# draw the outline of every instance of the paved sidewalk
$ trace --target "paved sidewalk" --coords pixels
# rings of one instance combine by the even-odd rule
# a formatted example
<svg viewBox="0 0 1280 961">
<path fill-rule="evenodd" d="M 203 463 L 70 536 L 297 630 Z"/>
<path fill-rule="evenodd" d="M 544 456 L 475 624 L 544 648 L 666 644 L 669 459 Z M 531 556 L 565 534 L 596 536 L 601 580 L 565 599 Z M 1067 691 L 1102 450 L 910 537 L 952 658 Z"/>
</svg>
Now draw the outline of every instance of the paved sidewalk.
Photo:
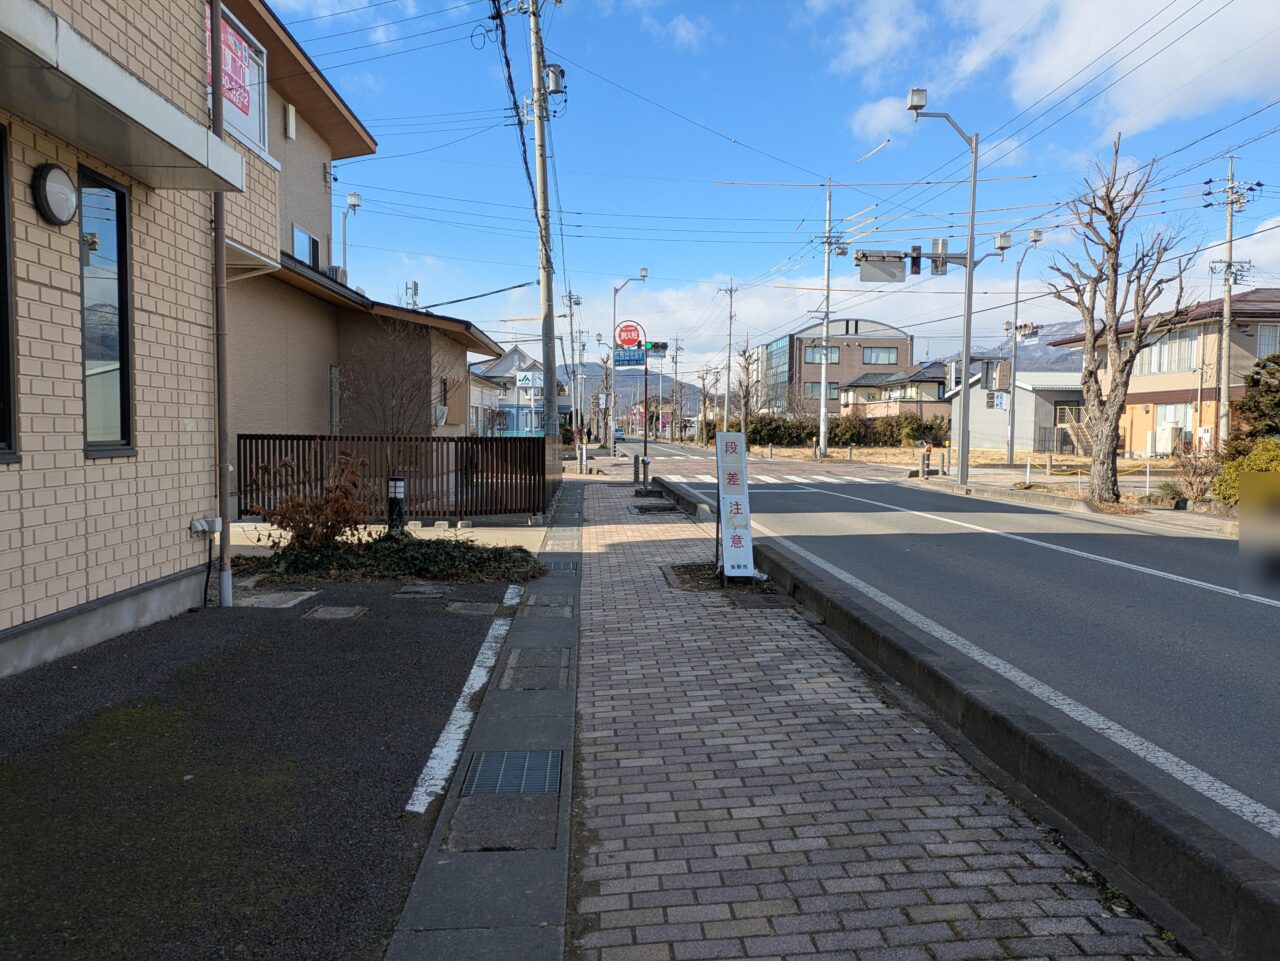
<svg viewBox="0 0 1280 961">
<path fill-rule="evenodd" d="M 579 690 L 579 777 L 575 785 L 577 856 L 570 892 L 568 957 L 588 961 L 676 961 L 725 958 L 852 959 L 859 961 L 950 961 L 1016 958 L 1141 958 L 1178 955 L 1148 923 L 1110 913 L 1080 876 L 1081 864 L 1048 841 L 1034 823 L 918 720 L 883 702 L 866 676 L 792 609 L 744 608 L 717 592 L 684 592 L 668 587 L 659 565 L 711 561 L 711 539 L 683 514 L 632 516 L 630 486 L 597 483 L 586 485 Z"/>
</svg>

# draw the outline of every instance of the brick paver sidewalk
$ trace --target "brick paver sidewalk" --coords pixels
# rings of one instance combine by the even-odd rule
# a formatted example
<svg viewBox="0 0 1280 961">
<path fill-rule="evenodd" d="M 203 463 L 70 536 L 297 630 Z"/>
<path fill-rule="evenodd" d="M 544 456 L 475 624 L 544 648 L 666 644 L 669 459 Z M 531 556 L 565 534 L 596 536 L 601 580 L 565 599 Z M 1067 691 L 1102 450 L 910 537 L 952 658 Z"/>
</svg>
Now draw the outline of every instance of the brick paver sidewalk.
<svg viewBox="0 0 1280 961">
<path fill-rule="evenodd" d="M 1096 888 L 1076 881 L 1081 864 L 1046 839 L 1036 825 L 917 719 L 883 702 L 866 676 L 792 609 L 745 609 L 716 592 L 684 592 L 668 587 L 659 565 L 712 560 L 712 544 L 702 530 L 682 515 L 631 516 L 629 486 L 589 484 L 584 527 L 579 712 L 580 776 L 575 786 L 577 858 L 570 898 L 570 957 L 600 961 L 656 961 L 723 958 L 852 959 L 859 961 L 944 961 L 1015 958 L 1142 958 L 1177 954 L 1146 922 L 1114 915 L 1100 903 Z"/>
</svg>

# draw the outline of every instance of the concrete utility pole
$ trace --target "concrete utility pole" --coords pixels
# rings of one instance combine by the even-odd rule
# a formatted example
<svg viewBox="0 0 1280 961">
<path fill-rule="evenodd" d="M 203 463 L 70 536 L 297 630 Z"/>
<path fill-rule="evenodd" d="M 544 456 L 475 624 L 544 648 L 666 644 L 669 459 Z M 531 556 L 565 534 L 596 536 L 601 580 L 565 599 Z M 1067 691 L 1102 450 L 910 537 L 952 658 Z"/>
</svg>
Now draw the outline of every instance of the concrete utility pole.
<svg viewBox="0 0 1280 961">
<path fill-rule="evenodd" d="M 1020 294 L 1020 275 L 1023 263 L 1028 253 L 1038 244 L 1042 237 L 1041 231 L 1035 228 L 1030 235 L 1030 244 L 1020 257 L 1017 263 L 1015 273 L 1015 294 L 1011 346 L 1010 381 L 1010 390 L 1008 416 L 1008 446 L 1007 455 L 1008 463 L 1013 464 L 1015 453 L 1016 429 L 1016 404 L 1017 386 L 1016 381 L 1019 338 L 1020 334 L 1018 325 Z"/>
<path fill-rule="evenodd" d="M 553 299 L 553 274 L 546 152 L 545 128 L 547 116 L 546 69 L 540 26 L 540 18 L 537 0 L 530 0 L 528 6 L 532 71 L 532 87 L 538 229 L 540 262 L 539 286 L 541 307 L 542 362 L 544 375 L 543 396 L 543 422 L 544 436 L 558 440 L 555 349 L 555 325 Z"/>
<path fill-rule="evenodd" d="M 729 299 L 728 334 L 727 336 L 728 354 L 726 365 L 726 377 L 724 407 L 724 417 L 722 431 L 727 432 L 729 413 L 729 398 L 732 379 L 733 344 L 732 331 L 734 316 L 733 298 L 738 288 L 733 285 L 733 279 L 731 276 L 729 286 L 720 290 L 728 293 Z"/>
<path fill-rule="evenodd" d="M 1229 157 L 1226 191 L 1226 226 L 1225 261 L 1223 274 L 1222 321 L 1219 352 L 1219 367 L 1217 448 L 1220 452 L 1225 451 L 1230 425 L 1229 395 L 1230 381 L 1230 342 L 1232 310 L 1232 286 L 1234 270 L 1233 255 L 1233 215 L 1237 204 L 1242 204 L 1242 197 L 1236 192 L 1237 185 L 1234 179 L 1234 157 Z"/>
<path fill-rule="evenodd" d="M 213 191 L 214 301 L 215 340 L 216 346 L 216 393 L 218 477 L 217 492 L 220 522 L 219 543 L 219 607 L 233 607 L 233 583 L 230 546 L 231 518 L 230 495 L 232 475 L 228 385 L 227 279 L 226 260 L 226 221 L 224 192 Z M 212 83 L 212 134 L 221 140 L 224 134 L 224 111 L 222 37 L 223 13 L 222 0 L 210 0 L 210 72 Z"/>
<path fill-rule="evenodd" d="M 828 176 L 826 188 L 826 210 L 824 244 L 824 296 L 822 342 L 822 353 L 820 369 L 819 428 L 819 450 L 822 455 L 826 456 L 828 445 L 828 368 L 830 325 L 832 239 L 831 232 L 831 207 L 832 203 L 831 180 Z"/>
<path fill-rule="evenodd" d="M 680 439 L 683 443 L 683 388 L 678 377 L 679 338 L 675 337 L 672 342 L 673 346 L 672 352 L 673 360 L 673 398 L 678 395 L 679 400 L 673 413 L 670 436 L 671 441 L 675 442 L 675 418 L 679 417 L 680 425 Z"/>
</svg>

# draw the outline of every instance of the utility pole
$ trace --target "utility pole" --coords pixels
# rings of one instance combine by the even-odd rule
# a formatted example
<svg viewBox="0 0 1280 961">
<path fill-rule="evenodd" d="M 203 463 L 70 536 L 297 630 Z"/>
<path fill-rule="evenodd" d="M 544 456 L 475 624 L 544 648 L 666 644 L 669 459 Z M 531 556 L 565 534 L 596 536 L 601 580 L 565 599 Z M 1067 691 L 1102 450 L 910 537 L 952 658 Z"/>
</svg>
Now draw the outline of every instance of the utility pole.
<svg viewBox="0 0 1280 961">
<path fill-rule="evenodd" d="M 547 117 L 546 69 L 540 26 L 538 0 L 529 0 L 527 7 L 529 16 L 532 75 L 533 124 L 534 128 L 538 233 L 540 258 L 539 286 L 541 306 L 542 361 L 544 374 L 543 401 L 543 415 L 544 436 L 558 440 L 557 419 L 558 409 L 555 385 L 555 325 L 553 299 L 553 265 L 552 261 L 545 128 Z"/>
<path fill-rule="evenodd" d="M 669 440 L 675 442 L 675 418 L 678 417 L 680 422 L 680 441 L 683 442 L 683 388 L 678 377 L 679 337 L 674 337 L 673 342 L 673 396 L 678 395 L 679 400 L 675 407 Z"/>
<path fill-rule="evenodd" d="M 721 288 L 721 292 L 727 292 L 729 299 L 728 332 L 727 338 L 728 348 L 728 355 L 726 365 L 726 377 L 724 407 L 724 417 L 722 431 L 727 432 L 729 413 L 729 398 L 732 379 L 733 342 L 732 335 L 732 330 L 734 315 L 733 299 L 737 289 L 733 284 L 733 279 L 731 276 L 728 288 Z"/>
<path fill-rule="evenodd" d="M 1018 350 L 1020 334 L 1018 321 L 1019 317 L 1020 291 L 1020 275 L 1023 263 L 1028 253 L 1037 246 L 1042 238 L 1042 232 L 1038 229 L 1033 229 L 1029 236 L 1029 245 L 1019 258 L 1015 272 L 1014 311 L 1013 316 L 1011 340 L 1010 389 L 1008 412 L 1008 425 L 1007 458 L 1010 465 L 1014 463 L 1016 436 L 1016 406 L 1017 386 L 1016 382 Z"/>
<path fill-rule="evenodd" d="M 1229 157 L 1226 191 L 1226 224 L 1225 263 L 1223 275 L 1223 291 L 1222 324 L 1220 336 L 1217 448 L 1220 452 L 1225 451 L 1230 425 L 1229 397 L 1230 377 L 1230 347 L 1232 296 L 1232 286 L 1234 270 L 1233 257 L 1233 213 L 1238 203 L 1242 203 L 1242 199 L 1237 193 L 1234 178 L 1234 157 Z"/>
<path fill-rule="evenodd" d="M 831 180 L 828 176 L 826 188 L 826 215 L 824 241 L 824 301 L 821 363 L 820 368 L 819 429 L 819 451 L 824 457 L 827 453 L 828 441 L 828 365 L 830 325 L 832 236 L 831 235 L 831 207 L 832 203 Z"/>
</svg>

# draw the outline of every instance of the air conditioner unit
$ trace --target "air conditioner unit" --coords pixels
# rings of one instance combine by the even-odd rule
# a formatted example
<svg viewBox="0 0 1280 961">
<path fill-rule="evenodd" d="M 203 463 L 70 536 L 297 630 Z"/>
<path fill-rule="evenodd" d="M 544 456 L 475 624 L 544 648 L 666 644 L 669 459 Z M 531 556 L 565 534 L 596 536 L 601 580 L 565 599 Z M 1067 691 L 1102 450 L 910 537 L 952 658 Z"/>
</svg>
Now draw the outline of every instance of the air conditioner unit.
<svg viewBox="0 0 1280 961">
<path fill-rule="evenodd" d="M 1160 455 L 1170 455 L 1181 442 L 1182 425 L 1174 423 L 1165 423 L 1157 426 L 1155 433 L 1155 454 Z"/>
<path fill-rule="evenodd" d="M 445 424 L 448 412 L 448 407 L 445 405 L 436 405 L 435 410 L 436 426 L 442 426 Z"/>
<path fill-rule="evenodd" d="M 325 268 L 325 273 L 332 279 L 345 286 L 347 283 L 347 271 L 339 265 L 330 265 Z"/>
</svg>

